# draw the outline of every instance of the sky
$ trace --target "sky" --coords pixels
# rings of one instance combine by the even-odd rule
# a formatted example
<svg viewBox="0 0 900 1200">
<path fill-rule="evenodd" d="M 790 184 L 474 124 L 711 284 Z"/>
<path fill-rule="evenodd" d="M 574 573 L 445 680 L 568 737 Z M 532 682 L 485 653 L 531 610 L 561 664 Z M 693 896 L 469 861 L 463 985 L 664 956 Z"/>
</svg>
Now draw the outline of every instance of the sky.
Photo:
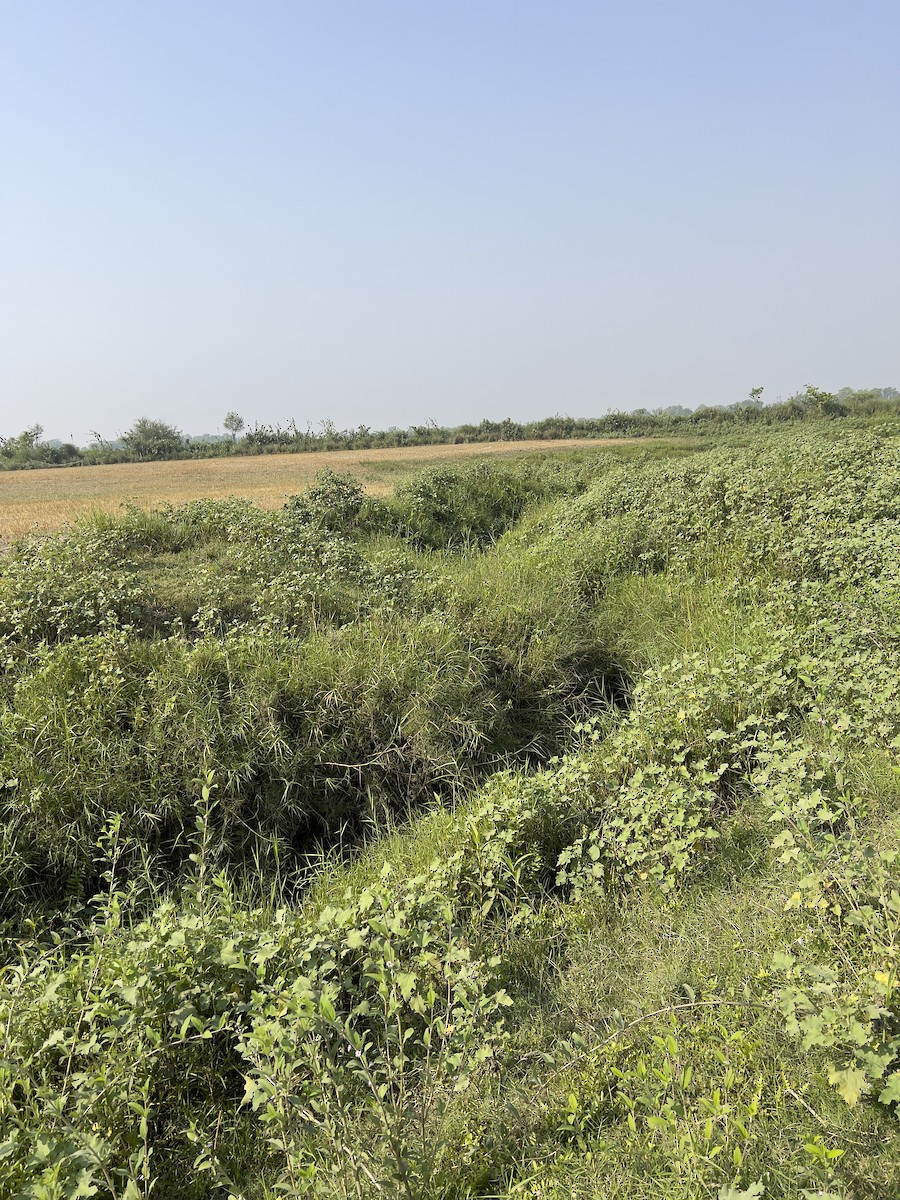
<svg viewBox="0 0 900 1200">
<path fill-rule="evenodd" d="M 568 414 L 739 402 L 757 385 L 770 401 L 815 386 L 900 386 L 900 4 L 895 0 L 628 0 L 152 0 L 0 0 L 0 436 L 39 422 L 49 436 L 86 444 L 94 431 L 113 438 L 144 414 L 194 434 L 218 432 L 229 409 L 253 423 L 387 427 Z"/>
</svg>

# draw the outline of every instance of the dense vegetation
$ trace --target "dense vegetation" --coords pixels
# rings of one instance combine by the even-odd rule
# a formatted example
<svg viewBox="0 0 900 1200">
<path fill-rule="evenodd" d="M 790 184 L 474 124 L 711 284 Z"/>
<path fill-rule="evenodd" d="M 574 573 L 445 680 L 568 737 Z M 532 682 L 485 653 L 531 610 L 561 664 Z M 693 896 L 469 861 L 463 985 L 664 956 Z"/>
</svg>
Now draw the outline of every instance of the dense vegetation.
<svg viewBox="0 0 900 1200">
<path fill-rule="evenodd" d="M 88 448 L 43 440 L 43 428 L 38 424 L 9 439 L 0 439 L 0 470 L 265 454 L 414 447 L 530 440 L 589 439 L 636 437 L 720 436 L 724 433 L 824 420 L 894 418 L 900 413 L 900 391 L 893 387 L 861 389 L 843 388 L 835 394 L 809 385 L 804 392 L 770 404 L 762 403 L 762 388 L 754 388 L 747 400 L 728 405 L 699 407 L 693 410 L 676 405 L 652 410 L 611 411 L 599 417 L 579 418 L 558 415 L 527 423 L 508 419 L 444 427 L 433 422 L 404 429 L 373 430 L 366 426 L 341 431 L 327 419 L 317 428 L 299 428 L 293 420 L 285 426 L 255 422 L 249 429 L 238 413 L 229 412 L 222 425 L 231 435 L 187 436 L 164 421 L 143 417 L 114 442 L 99 438 Z"/>
<path fill-rule="evenodd" d="M 426 471 L 380 502 L 333 473 L 273 514 L 234 499 L 91 520 L 57 537 L 17 543 L 0 564 L 3 966 L 0 978 L 0 1194 L 35 1198 L 346 1196 L 465 1197 L 879 1198 L 900 1192 L 900 872 L 900 523 L 900 445 L 890 422 L 862 430 L 823 420 L 678 453 L 596 450 Z"/>
</svg>

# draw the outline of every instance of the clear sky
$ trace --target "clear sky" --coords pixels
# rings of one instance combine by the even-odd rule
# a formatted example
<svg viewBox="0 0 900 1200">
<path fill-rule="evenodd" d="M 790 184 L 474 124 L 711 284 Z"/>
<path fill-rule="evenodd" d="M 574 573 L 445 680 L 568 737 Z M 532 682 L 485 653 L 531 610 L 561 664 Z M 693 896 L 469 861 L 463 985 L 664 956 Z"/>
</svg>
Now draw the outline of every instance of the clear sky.
<svg viewBox="0 0 900 1200">
<path fill-rule="evenodd" d="M 144 414 L 172 422 L 188 433 L 215 432 L 230 408 L 248 421 L 388 425 L 599 413 L 615 408 L 734 402 L 761 384 L 768 400 L 804 388 L 900 384 L 900 1 L 891 0 L 389 0 L 0 0 L 0 435 L 40 421 L 49 436 L 88 441 L 90 429 L 112 437 Z"/>
</svg>

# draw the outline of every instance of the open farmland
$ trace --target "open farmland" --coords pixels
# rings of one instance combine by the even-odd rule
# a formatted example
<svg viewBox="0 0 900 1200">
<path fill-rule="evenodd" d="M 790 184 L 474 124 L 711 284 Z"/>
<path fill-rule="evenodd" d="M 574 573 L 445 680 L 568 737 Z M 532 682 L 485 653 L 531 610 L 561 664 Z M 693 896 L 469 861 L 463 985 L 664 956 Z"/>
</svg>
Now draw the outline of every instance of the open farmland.
<svg viewBox="0 0 900 1200">
<path fill-rule="evenodd" d="M 381 449 L 231 457 L 8 472 L 0 472 L 0 541 L 31 532 L 51 532 L 91 512 L 113 513 L 125 502 L 147 510 L 165 503 L 178 504 L 197 499 L 247 498 L 266 510 L 281 507 L 287 496 L 304 490 L 322 469 L 356 474 L 371 495 L 385 495 L 402 477 L 431 464 L 478 457 L 499 457 L 564 449 L 581 449 L 622 444 L 632 439 L 604 440 L 565 439 L 556 441 L 524 441 L 432 446 L 406 449 Z"/>
<path fill-rule="evenodd" d="M 900 1194 L 900 446 L 897 428 L 840 430 L 826 424 L 761 434 L 738 445 L 577 450 L 432 464 L 379 497 L 332 471 L 278 508 L 233 498 L 90 518 L 60 535 L 14 543 L 0 565 L 0 1196 L 118 1200 L 275 1200 L 275 1196 L 407 1200 L 880 1200 Z"/>
</svg>

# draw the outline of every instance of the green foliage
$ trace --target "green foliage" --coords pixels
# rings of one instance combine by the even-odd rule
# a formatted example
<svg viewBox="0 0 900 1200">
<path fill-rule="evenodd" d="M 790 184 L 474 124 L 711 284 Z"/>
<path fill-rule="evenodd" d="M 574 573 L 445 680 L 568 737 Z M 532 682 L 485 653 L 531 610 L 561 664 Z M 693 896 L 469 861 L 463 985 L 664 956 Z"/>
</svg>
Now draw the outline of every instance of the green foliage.
<svg viewBox="0 0 900 1200">
<path fill-rule="evenodd" d="M 160 420 L 142 417 L 120 438 L 122 443 L 128 452 L 140 460 L 170 458 L 176 455 L 185 445 L 184 435 L 175 427 Z"/>
<path fill-rule="evenodd" d="M 248 500 L 232 497 L 225 500 L 197 500 L 178 505 L 167 504 L 157 510 L 148 511 L 126 504 L 118 518 L 99 512 L 84 523 L 86 527 L 102 534 L 106 543 L 122 555 L 143 551 L 153 554 L 178 553 L 224 540 L 228 544 L 268 536 L 273 526 L 273 515 L 260 510 Z"/>
<path fill-rule="evenodd" d="M 156 1184 L 172 1190 L 181 1170 L 209 1173 L 214 1184 L 237 1188 L 263 1165 L 277 1190 L 310 1195 L 359 1194 L 360 1183 L 382 1175 L 404 1195 L 425 1195 L 443 1150 L 436 1118 L 494 1056 L 503 1036 L 499 1017 L 508 1000 L 456 925 L 441 866 L 396 888 L 386 870 L 379 882 L 310 918 L 285 910 L 239 910 L 223 874 L 212 874 L 215 846 L 210 824 L 215 808 L 207 785 L 197 811 L 192 874 L 181 904 L 158 902 L 143 920 L 134 920 L 135 891 L 117 887 L 112 870 L 74 949 L 57 936 L 43 946 L 38 957 L 9 968 L 0 1014 L 3 1030 L 0 1114 L 6 1137 L 0 1156 L 0 1180 L 7 1195 L 148 1194 Z M 106 840 L 118 844 L 119 828 L 113 825 Z M 207 1121 L 215 1126 L 215 1140 L 207 1140 Z"/>
<path fill-rule="evenodd" d="M 271 858 L 271 845 L 301 860 L 314 846 L 355 839 L 439 796 L 447 800 L 503 761 L 536 762 L 559 749 L 572 722 L 622 689 L 613 665 L 596 640 L 591 606 L 571 601 L 569 564 L 503 553 L 467 559 L 418 552 L 352 528 L 361 495 L 358 486 L 333 475 L 279 513 L 262 513 L 241 501 L 197 502 L 148 514 L 129 507 L 119 520 L 94 518 L 67 537 L 21 545 L 4 562 L 6 638 L 19 648 L 0 699 L 0 777 L 7 781 L 0 806 L 18 841 L 6 862 L 9 885 L 47 895 L 90 889 L 94 875 L 92 846 L 113 813 L 165 868 L 178 870 L 197 773 L 215 766 L 223 787 L 222 828 L 233 862 Z"/>
<path fill-rule="evenodd" d="M 127 626 L 138 620 L 143 610 L 144 597 L 141 588 L 123 567 L 113 550 L 100 539 L 87 533 L 49 540 L 20 541 L 0 561 L 0 638 L 16 642 L 58 641 Z"/>
<path fill-rule="evenodd" d="M 222 423 L 224 428 L 232 435 L 232 440 L 236 441 L 238 434 L 242 432 L 245 427 L 245 423 L 242 417 L 235 411 L 229 411 L 224 418 Z"/>
<path fill-rule="evenodd" d="M 654 438 L 658 448 L 663 439 L 672 439 L 662 447 L 665 454 L 678 453 L 690 441 L 756 436 L 773 428 L 841 422 L 853 429 L 874 421 L 893 425 L 898 413 L 900 394 L 895 387 L 843 388 L 836 395 L 809 384 L 803 392 L 769 405 L 762 402 L 763 387 L 753 387 L 747 399 L 732 404 L 692 409 L 676 405 L 654 410 L 612 411 L 600 417 L 576 418 L 558 415 L 524 423 L 507 418 L 444 428 L 432 422 L 403 429 L 374 430 L 366 426 L 339 431 L 331 420 L 322 420 L 319 430 L 300 429 L 292 418 L 285 426 L 256 423 L 250 430 L 237 412 L 227 412 L 222 424 L 231 435 L 231 440 L 212 437 L 186 438 L 169 424 L 143 417 L 116 443 L 108 444 L 95 434 L 95 444 L 85 449 L 40 441 L 43 431 L 38 424 L 0 443 L 0 469 L 118 462 L 151 458 L 209 457 L 235 453 L 247 454 L 424 447 L 434 445 L 582 439 L 586 442 L 599 439 Z"/>
<path fill-rule="evenodd" d="M 418 545 L 435 548 L 479 546 L 493 541 L 519 518 L 528 503 L 538 495 L 533 482 L 521 471 L 516 472 L 491 462 L 478 462 L 464 467 L 441 467 L 425 472 L 397 489 L 396 510 L 401 530 Z"/>
<path fill-rule="evenodd" d="M 319 471 L 315 484 L 301 495 L 290 498 L 285 506 L 285 513 L 289 523 L 301 526 L 311 526 L 318 529 L 348 531 L 356 524 L 365 499 L 362 487 L 352 476 L 346 475 L 341 476 L 330 470 Z"/>
<path fill-rule="evenodd" d="M 0 572 L 4 661 L 0 697 L 0 874 L 5 890 L 0 993 L 0 1192 L 32 1197 L 519 1196 L 880 1198 L 900 1190 L 900 975 L 900 790 L 899 453 L 894 440 L 869 431 L 834 440 L 825 419 L 833 399 L 809 390 L 803 405 L 821 423 L 683 460 L 617 457 L 600 471 L 574 460 L 429 472 L 382 506 L 366 501 L 353 480 L 329 474 L 278 514 L 229 500 L 93 520 L 62 538 L 14 546 Z"/>
<path fill-rule="evenodd" d="M 41 440 L 44 432 L 42 425 L 35 424 L 14 437 L 4 439 L 0 437 L 0 469 L 23 469 L 67 465 L 79 460 L 79 450 L 70 443 L 48 442 Z"/>
</svg>

